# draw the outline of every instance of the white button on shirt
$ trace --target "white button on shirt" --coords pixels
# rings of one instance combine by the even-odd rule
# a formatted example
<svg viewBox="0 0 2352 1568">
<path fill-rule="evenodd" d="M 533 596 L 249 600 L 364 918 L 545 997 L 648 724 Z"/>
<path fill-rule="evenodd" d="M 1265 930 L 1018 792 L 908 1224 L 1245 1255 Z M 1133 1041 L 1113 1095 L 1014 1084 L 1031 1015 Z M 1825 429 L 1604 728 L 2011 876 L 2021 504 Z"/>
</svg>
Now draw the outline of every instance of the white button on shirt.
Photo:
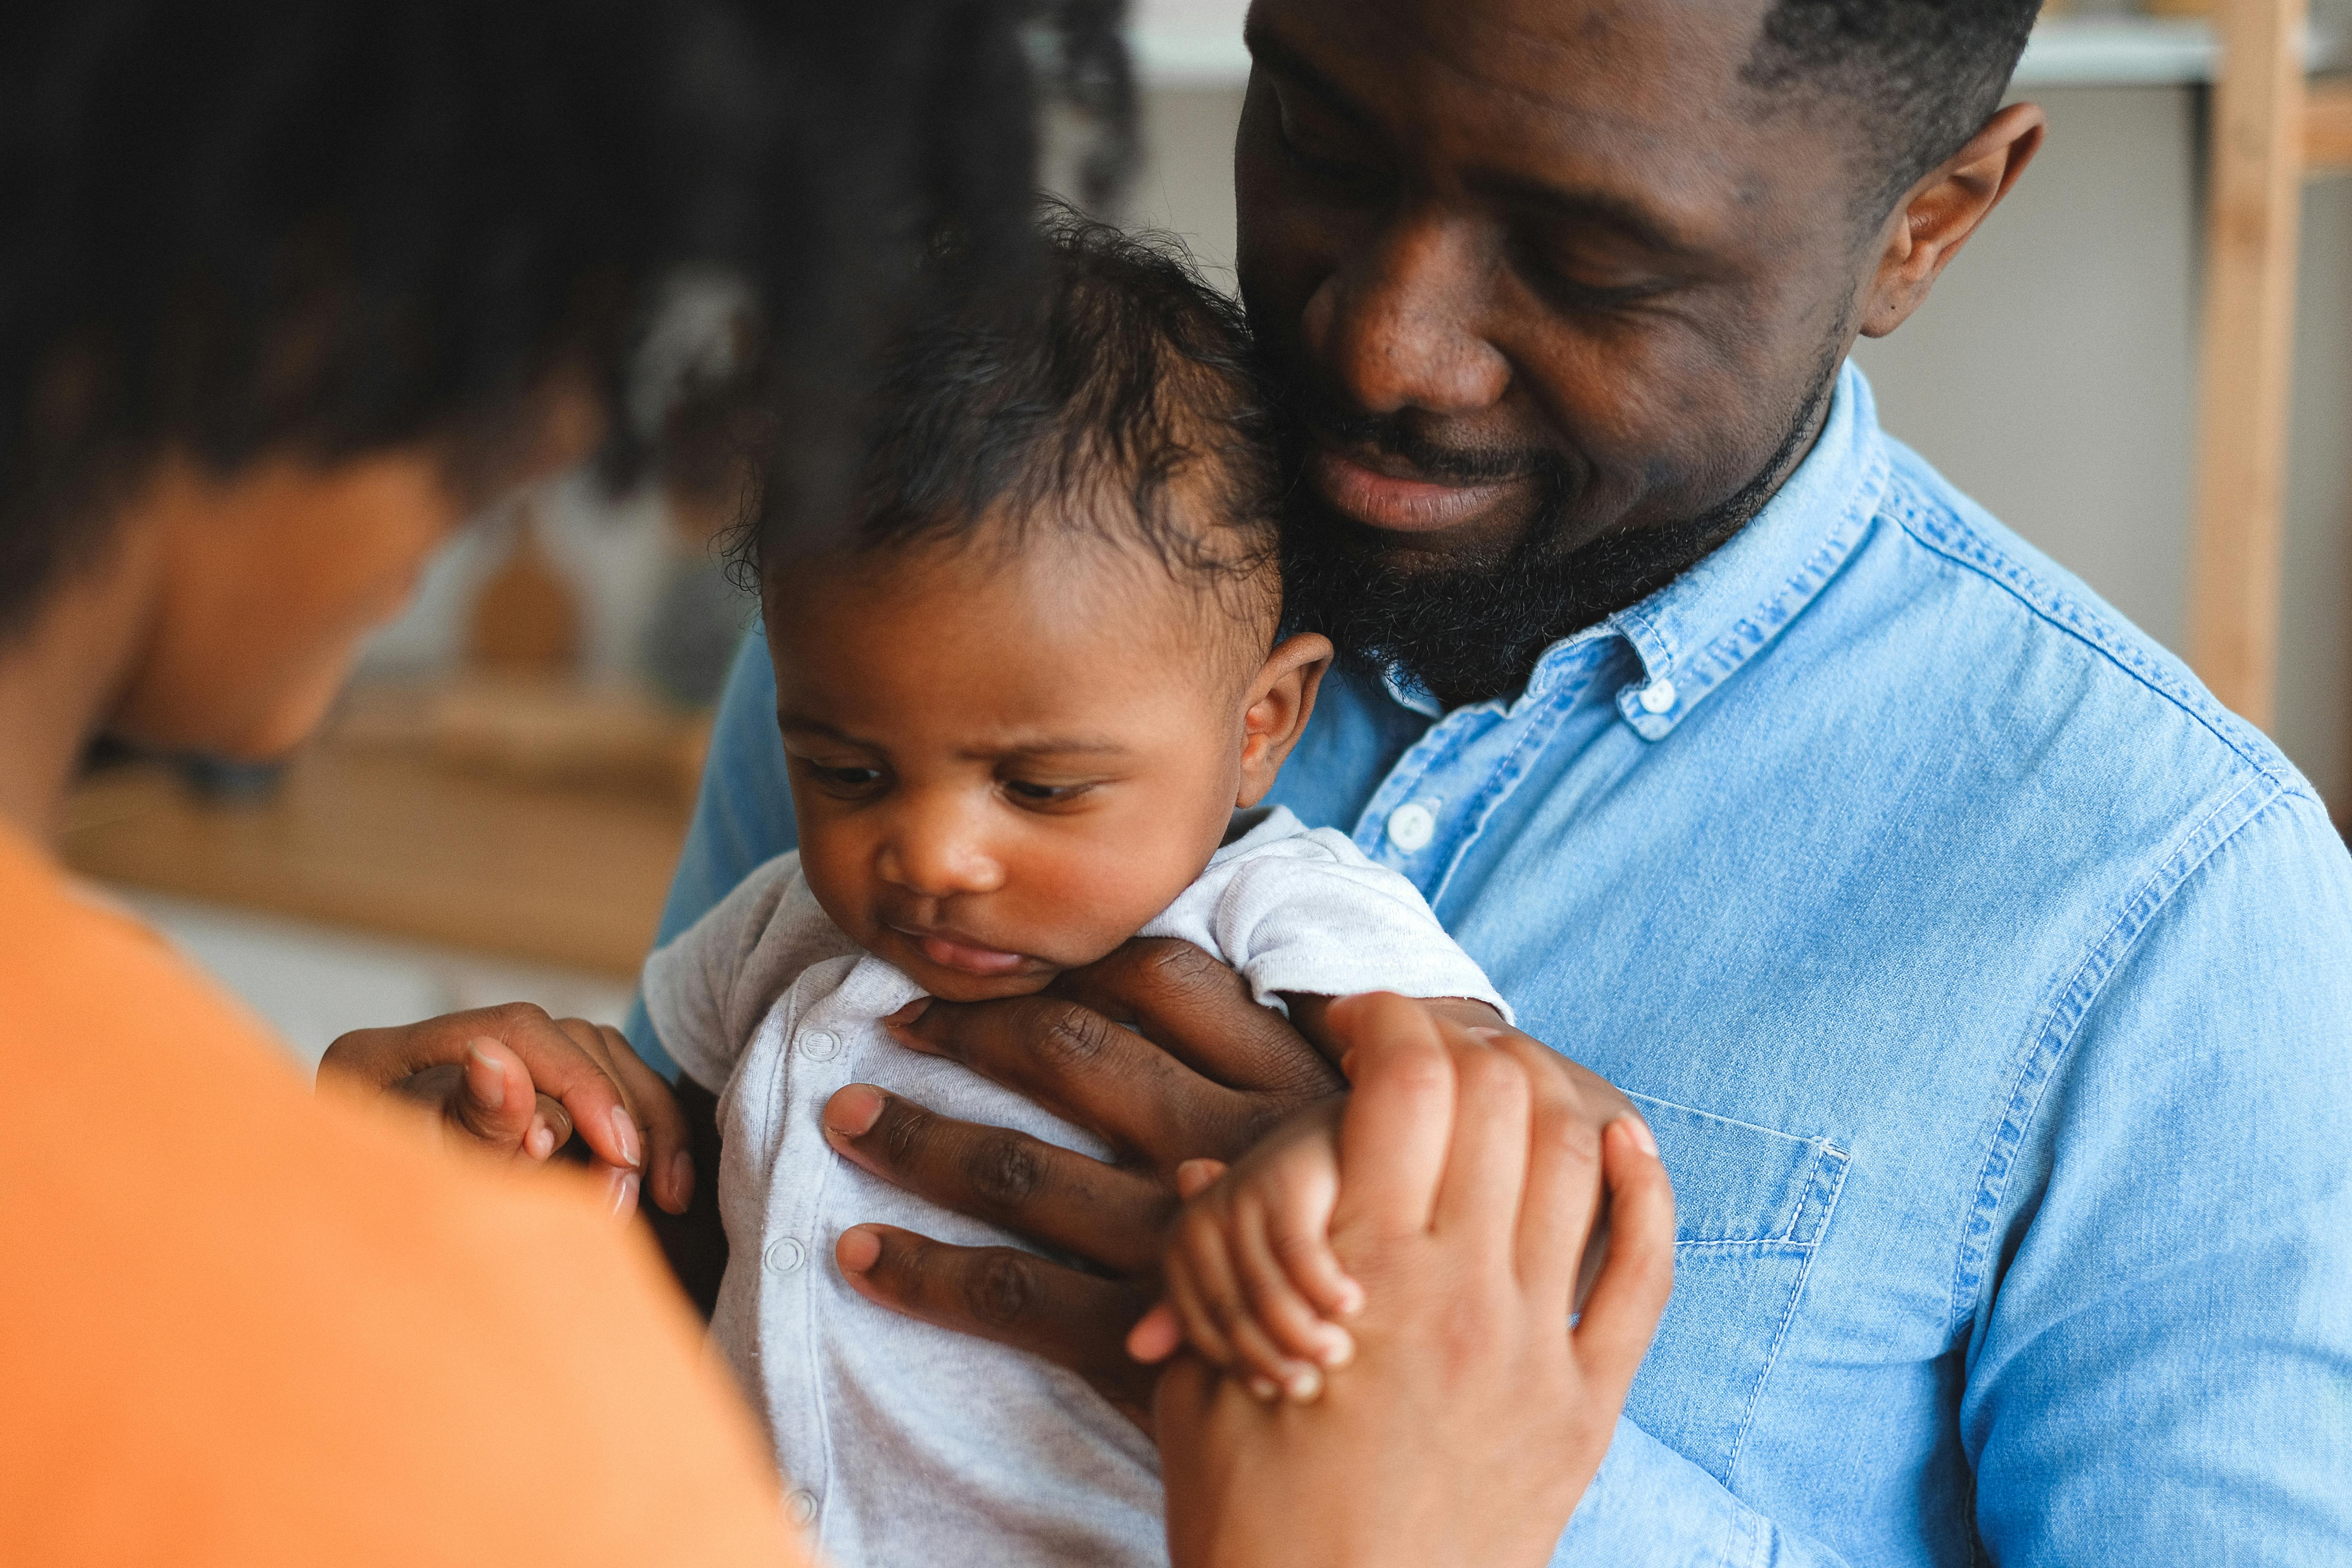
<svg viewBox="0 0 2352 1568">
<path fill-rule="evenodd" d="M 1434 813 L 1427 806 L 1418 802 L 1410 802 L 1391 812 L 1385 826 L 1386 836 L 1398 848 L 1409 854 L 1421 850 L 1433 840 L 1436 823 Z"/>
<path fill-rule="evenodd" d="M 766 1248 L 764 1258 L 767 1268 L 778 1273 L 791 1273 L 801 1268 L 805 1260 L 805 1249 L 798 1240 L 788 1237 L 775 1238 Z"/>
<path fill-rule="evenodd" d="M 1641 706 L 1647 712 L 1654 715 L 1664 714 L 1674 707 L 1677 699 L 1677 690 L 1672 679 L 1661 678 L 1642 689 L 1638 698 Z"/>
<path fill-rule="evenodd" d="M 795 1489 L 788 1494 L 786 1500 L 788 1517 L 794 1525 L 806 1525 L 814 1518 L 818 1502 L 814 1494 L 804 1489 Z"/>
<path fill-rule="evenodd" d="M 841 1038 L 832 1031 L 814 1028 L 802 1037 L 801 1051 L 810 1058 L 821 1061 L 833 1059 L 841 1048 Z"/>
</svg>

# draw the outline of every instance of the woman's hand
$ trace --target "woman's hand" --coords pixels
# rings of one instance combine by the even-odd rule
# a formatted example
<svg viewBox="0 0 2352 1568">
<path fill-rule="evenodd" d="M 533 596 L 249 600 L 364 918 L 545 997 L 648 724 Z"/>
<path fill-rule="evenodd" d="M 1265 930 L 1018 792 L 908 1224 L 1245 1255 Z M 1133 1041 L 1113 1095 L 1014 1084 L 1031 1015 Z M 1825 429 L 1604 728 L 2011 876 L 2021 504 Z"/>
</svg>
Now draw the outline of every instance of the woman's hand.
<svg viewBox="0 0 2352 1568">
<path fill-rule="evenodd" d="M 491 1155 L 532 1162 L 544 1161 L 578 1131 L 617 1216 L 634 1213 L 641 1180 L 656 1205 L 673 1215 L 686 1212 L 696 1182 L 688 1126 L 669 1085 L 641 1060 L 617 1029 L 575 1018 L 555 1019 L 536 1005 L 514 1004 L 447 1015 L 404 1026 L 352 1031 L 332 1042 L 320 1065 L 320 1087 L 370 1096 L 392 1094 L 425 1107 L 446 1142 Z"/>
<path fill-rule="evenodd" d="M 1340 1122 L 1340 1188 L 1329 1231 L 1334 1252 L 1364 1290 L 1364 1308 L 1349 1321 L 1357 1353 L 1314 1404 L 1265 1403 L 1195 1357 L 1181 1358 L 1160 1384 L 1156 1405 L 1173 1557 L 1180 1568 L 1255 1568 L 1260 1564 L 1504 1568 L 1545 1563 L 1599 1465 L 1672 1288 L 1672 1190 L 1639 1119 L 1618 1117 L 1595 1134 L 1586 1090 L 1556 1056 L 1512 1033 L 1480 1038 L 1413 1001 L 1377 994 L 1333 1005 L 1331 1023 L 1347 1039 L 1353 1093 Z M 1570 1326 L 1580 1258 L 1602 1187 L 1611 1194 L 1612 1238 L 1580 1320 Z"/>
</svg>

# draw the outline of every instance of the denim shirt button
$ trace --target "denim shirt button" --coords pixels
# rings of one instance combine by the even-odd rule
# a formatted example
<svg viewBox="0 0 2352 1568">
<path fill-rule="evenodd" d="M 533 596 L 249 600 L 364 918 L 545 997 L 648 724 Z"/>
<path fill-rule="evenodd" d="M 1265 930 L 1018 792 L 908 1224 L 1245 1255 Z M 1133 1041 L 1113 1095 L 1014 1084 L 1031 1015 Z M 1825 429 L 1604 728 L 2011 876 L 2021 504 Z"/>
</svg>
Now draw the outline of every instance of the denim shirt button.
<svg viewBox="0 0 2352 1568">
<path fill-rule="evenodd" d="M 1645 711 L 1654 715 L 1662 715 L 1673 708 L 1677 699 L 1677 689 L 1670 679 L 1661 678 L 1643 689 L 1638 695 L 1639 703 Z"/>
<path fill-rule="evenodd" d="M 1388 817 L 1385 826 L 1386 836 L 1401 850 L 1408 854 L 1415 853 L 1428 846 L 1434 835 L 1435 816 L 1429 807 L 1416 802 L 1398 806 Z"/>
</svg>

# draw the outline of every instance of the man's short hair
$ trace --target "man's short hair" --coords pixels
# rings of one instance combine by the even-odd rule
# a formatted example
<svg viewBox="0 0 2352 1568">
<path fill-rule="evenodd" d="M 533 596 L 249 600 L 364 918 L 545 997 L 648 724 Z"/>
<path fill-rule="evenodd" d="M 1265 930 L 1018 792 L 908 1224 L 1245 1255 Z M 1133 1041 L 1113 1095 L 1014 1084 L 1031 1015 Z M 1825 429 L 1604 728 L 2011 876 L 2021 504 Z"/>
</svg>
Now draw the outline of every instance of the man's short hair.
<svg viewBox="0 0 2352 1568">
<path fill-rule="evenodd" d="M 1856 206 L 1874 226 L 1913 184 L 1964 145 L 1999 107 L 2041 7 L 2041 0 L 1775 0 L 1741 79 L 1775 99 L 1799 93 L 1817 100 L 1843 100 L 1864 140 L 1855 164 L 1866 182 Z"/>
<path fill-rule="evenodd" d="M 165 451 L 183 451 L 225 473 L 274 452 L 326 460 L 423 441 L 487 473 L 524 433 L 530 395 L 559 370 L 583 370 L 622 438 L 658 435 L 630 402 L 652 326 L 683 275 L 724 279 L 752 323 L 735 378 L 791 437 L 770 445 L 791 491 L 821 497 L 845 481 L 859 441 L 844 411 L 927 247 L 950 232 L 980 268 L 1028 268 L 1039 83 L 1064 88 L 1108 130 L 1095 173 L 1108 178 L 1125 145 L 1132 95 L 1109 0 L 72 0 L 6 6 L 0 22 L 0 637 L 22 628 L 57 575 L 94 549 L 109 517 Z"/>
</svg>

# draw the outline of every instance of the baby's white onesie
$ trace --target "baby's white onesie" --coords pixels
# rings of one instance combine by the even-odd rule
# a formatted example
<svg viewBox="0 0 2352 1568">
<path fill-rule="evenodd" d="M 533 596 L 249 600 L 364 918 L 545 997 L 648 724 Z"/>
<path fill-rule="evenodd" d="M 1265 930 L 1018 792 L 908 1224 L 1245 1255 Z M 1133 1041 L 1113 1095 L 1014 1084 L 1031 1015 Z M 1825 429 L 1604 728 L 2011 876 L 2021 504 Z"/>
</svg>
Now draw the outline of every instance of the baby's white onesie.
<svg viewBox="0 0 2352 1568">
<path fill-rule="evenodd" d="M 767 1425 L 802 1517 L 827 1561 L 869 1568 L 961 1568 L 966 1564 L 1158 1565 L 1167 1562 L 1154 1445 L 1078 1378 L 1020 1352 L 901 1317 L 857 1297 L 832 1261 L 836 1237 L 856 1223 L 884 1222 L 958 1245 L 1026 1245 L 1005 1232 L 914 1198 L 835 1155 L 822 1136 L 821 1110 L 835 1092 L 852 1082 L 876 1083 L 947 1117 L 1018 1130 L 1100 1159 L 1111 1152 L 1090 1135 L 961 1066 L 898 1046 L 878 1022 L 924 994 L 902 971 L 856 947 L 821 910 L 792 853 L 763 865 L 702 920 L 647 960 L 645 997 L 661 1040 L 696 1080 L 719 1092 L 719 1202 L 730 1252 L 710 1331 Z M 1260 1001 L 1279 1006 L 1278 993 L 1339 995 L 1376 989 L 1505 1004 L 1405 879 L 1368 860 L 1345 836 L 1276 810 L 1244 813 L 1203 874 L 1139 934 L 1189 939 L 1244 974 Z"/>
</svg>

